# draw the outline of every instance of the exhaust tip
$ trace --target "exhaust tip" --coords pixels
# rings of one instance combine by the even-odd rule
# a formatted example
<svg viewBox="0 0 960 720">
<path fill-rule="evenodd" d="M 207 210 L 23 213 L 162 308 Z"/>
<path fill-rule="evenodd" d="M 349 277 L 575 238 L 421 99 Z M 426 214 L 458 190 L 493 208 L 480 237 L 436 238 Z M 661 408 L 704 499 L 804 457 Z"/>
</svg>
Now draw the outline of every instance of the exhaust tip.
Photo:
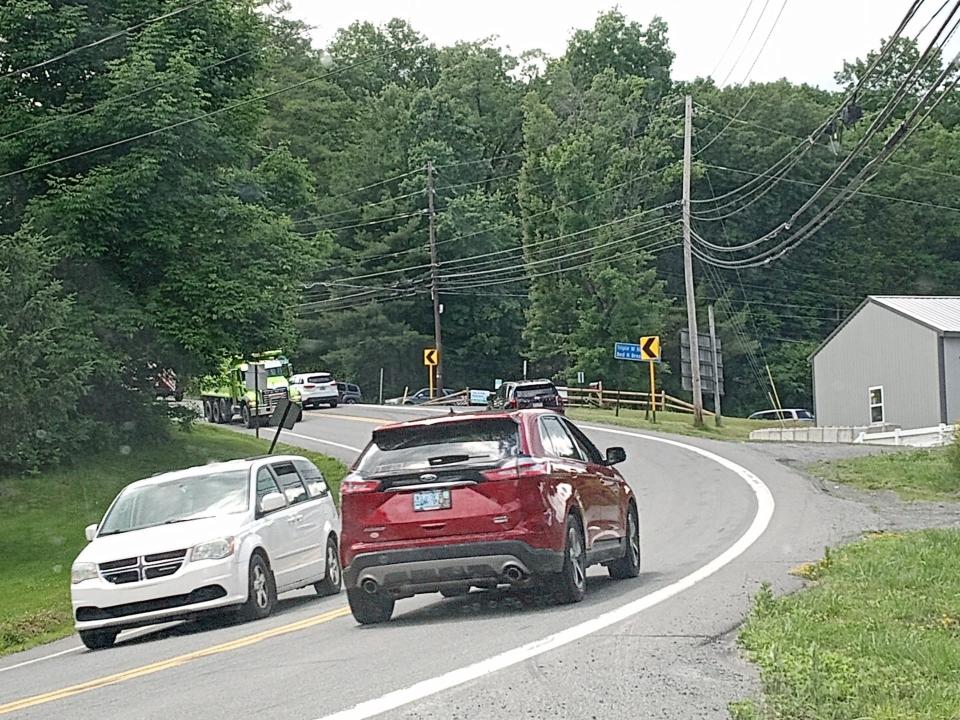
<svg viewBox="0 0 960 720">
<path fill-rule="evenodd" d="M 522 581 L 525 577 L 525 573 L 518 565 L 509 565 L 504 568 L 503 575 L 510 583 L 516 583 Z"/>
<path fill-rule="evenodd" d="M 361 586 L 364 591 L 372 595 L 378 593 L 378 585 L 376 581 L 371 578 L 368 578 L 362 581 Z"/>
</svg>

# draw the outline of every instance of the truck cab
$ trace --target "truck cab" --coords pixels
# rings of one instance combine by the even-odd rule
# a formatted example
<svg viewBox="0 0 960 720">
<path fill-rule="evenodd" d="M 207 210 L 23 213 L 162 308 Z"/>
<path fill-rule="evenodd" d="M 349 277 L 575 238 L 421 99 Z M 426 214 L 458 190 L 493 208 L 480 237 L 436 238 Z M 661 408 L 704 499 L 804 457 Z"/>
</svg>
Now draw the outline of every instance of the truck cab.
<svg viewBox="0 0 960 720">
<path fill-rule="evenodd" d="M 238 413 L 247 427 L 252 428 L 266 423 L 280 401 L 286 399 L 296 404 L 297 421 L 303 418 L 300 393 L 289 381 L 292 371 L 289 360 L 278 351 L 254 354 L 251 360 L 225 363 L 219 375 L 205 378 L 200 386 L 205 418 L 212 423 L 230 423 Z"/>
</svg>

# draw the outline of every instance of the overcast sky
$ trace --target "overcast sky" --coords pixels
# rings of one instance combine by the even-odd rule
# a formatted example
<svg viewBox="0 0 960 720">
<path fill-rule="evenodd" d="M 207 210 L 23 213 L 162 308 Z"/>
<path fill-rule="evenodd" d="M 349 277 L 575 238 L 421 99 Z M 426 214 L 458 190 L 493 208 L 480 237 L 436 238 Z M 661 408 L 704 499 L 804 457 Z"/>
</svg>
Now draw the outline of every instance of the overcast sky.
<svg viewBox="0 0 960 720">
<path fill-rule="evenodd" d="M 324 2 L 320 0 L 292 0 L 291 15 L 312 25 L 315 44 L 322 46 L 342 27 L 357 19 L 381 24 L 393 17 L 402 17 L 436 44 L 445 45 L 460 40 L 475 40 L 494 35 L 515 54 L 534 47 L 559 56 L 574 29 L 591 27 L 598 14 L 616 5 L 630 18 L 645 25 L 653 15 L 660 15 L 668 23 L 670 44 L 675 53 L 674 78 L 684 80 L 713 73 L 717 81 L 743 82 L 781 8 L 785 7 L 767 45 L 749 76 L 749 80 L 766 81 L 782 78 L 833 88 L 833 74 L 844 60 L 862 56 L 892 32 L 906 10 L 908 0 L 786 0 L 746 0 L 625 0 L 617 4 L 608 0 L 443 0 L 351 0 L 344 2 Z M 738 35 L 733 34 L 748 5 L 749 9 Z M 724 57 L 724 50 L 733 37 L 734 42 Z"/>
</svg>

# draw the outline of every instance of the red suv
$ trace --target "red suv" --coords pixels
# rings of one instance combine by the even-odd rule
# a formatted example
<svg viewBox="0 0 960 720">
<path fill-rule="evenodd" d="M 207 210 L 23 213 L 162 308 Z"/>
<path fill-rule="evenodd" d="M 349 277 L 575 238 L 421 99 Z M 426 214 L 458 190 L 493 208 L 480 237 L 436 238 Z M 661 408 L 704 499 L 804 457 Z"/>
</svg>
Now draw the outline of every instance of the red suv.
<svg viewBox="0 0 960 720">
<path fill-rule="evenodd" d="M 579 602 L 585 594 L 587 566 L 602 563 L 616 579 L 637 577 L 640 567 L 639 515 L 635 494 L 613 466 L 625 460 L 625 450 L 615 446 L 602 455 L 581 430 L 565 418 L 545 409 L 451 415 L 379 427 L 341 486 L 341 554 L 344 581 L 352 614 L 362 624 L 385 622 L 391 617 L 396 599 L 437 591 L 448 597 L 464 594 L 474 587 L 547 585 L 562 602 Z"/>
</svg>

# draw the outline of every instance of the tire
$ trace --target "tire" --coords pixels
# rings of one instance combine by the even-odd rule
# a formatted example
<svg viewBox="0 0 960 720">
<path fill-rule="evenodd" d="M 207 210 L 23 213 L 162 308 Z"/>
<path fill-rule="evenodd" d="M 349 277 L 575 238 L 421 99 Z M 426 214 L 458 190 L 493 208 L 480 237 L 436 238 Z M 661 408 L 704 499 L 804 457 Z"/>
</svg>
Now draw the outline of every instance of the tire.
<svg viewBox="0 0 960 720">
<path fill-rule="evenodd" d="M 184 397 L 183 391 L 179 391 L 179 390 L 174 393 L 174 400 L 177 402 L 182 402 Z"/>
<path fill-rule="evenodd" d="M 79 631 L 80 638 L 83 644 L 89 649 L 94 650 L 105 649 L 113 646 L 120 630 L 105 628 L 104 629 L 86 630 Z"/>
<path fill-rule="evenodd" d="M 567 521 L 566 526 L 563 567 L 561 571 L 554 578 L 554 588 L 557 601 L 561 604 L 570 604 L 579 602 L 583 600 L 586 592 L 586 553 L 583 529 L 580 522 L 576 516 L 570 515 Z"/>
<path fill-rule="evenodd" d="M 268 565 L 263 556 L 258 553 L 254 553 L 250 561 L 248 575 L 248 597 L 245 603 L 240 607 L 240 617 L 245 621 L 261 619 L 270 615 L 276 603 L 277 598 L 275 581 Z"/>
<path fill-rule="evenodd" d="M 211 408 L 212 422 L 216 424 L 222 424 L 220 400 L 212 400 L 211 403 Z"/>
<path fill-rule="evenodd" d="M 232 402 L 222 398 L 219 402 L 220 422 L 224 424 L 228 424 L 232 422 L 233 416 L 233 411 Z"/>
<path fill-rule="evenodd" d="M 335 537 L 332 535 L 328 538 L 326 550 L 326 570 L 324 579 L 314 584 L 314 588 L 319 596 L 323 597 L 337 594 L 340 592 L 342 581 L 342 575 L 340 565 L 338 545 Z"/>
<path fill-rule="evenodd" d="M 329 403 L 329 406 L 332 410 L 332 408 L 336 408 L 338 405 L 338 400 L 334 400 Z"/>
<path fill-rule="evenodd" d="M 259 426 L 259 418 L 251 414 L 250 410 L 248 405 L 245 404 L 241 406 L 241 416 L 244 426 L 249 429 L 253 429 Z"/>
<path fill-rule="evenodd" d="M 356 621 L 361 625 L 378 624 L 389 621 L 393 611 L 395 603 L 393 598 L 382 593 L 370 594 L 360 588 L 347 589 L 347 597 L 351 611 Z"/>
<path fill-rule="evenodd" d="M 213 412 L 213 401 L 209 399 L 205 399 L 203 402 L 204 416 L 207 422 L 214 423 Z"/>
<path fill-rule="evenodd" d="M 356 404 L 357 400 L 354 398 L 348 398 L 344 401 L 345 403 L 346 404 Z"/>
<path fill-rule="evenodd" d="M 636 506 L 631 503 L 628 511 L 626 545 L 624 557 L 608 564 L 608 574 L 615 579 L 628 579 L 638 577 L 640 573 L 641 557 L 638 512 Z"/>
<path fill-rule="evenodd" d="M 298 410 L 297 416 L 295 422 L 297 423 L 302 422 L 303 418 L 303 409 L 301 406 Z"/>
</svg>

